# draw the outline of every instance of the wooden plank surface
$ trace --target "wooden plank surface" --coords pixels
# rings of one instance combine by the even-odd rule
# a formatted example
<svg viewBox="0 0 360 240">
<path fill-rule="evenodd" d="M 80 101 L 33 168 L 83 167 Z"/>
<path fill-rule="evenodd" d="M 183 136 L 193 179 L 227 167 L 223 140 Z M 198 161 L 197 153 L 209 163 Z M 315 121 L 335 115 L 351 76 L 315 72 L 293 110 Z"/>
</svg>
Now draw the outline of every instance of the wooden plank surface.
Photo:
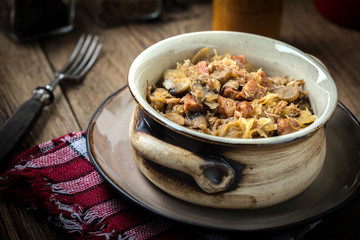
<svg viewBox="0 0 360 240">
<path fill-rule="evenodd" d="M 46 84 L 52 76 L 52 69 L 44 53 L 40 44 L 36 42 L 23 44 L 15 44 L 11 41 L 0 31 L 0 91 L 1 113 L 0 124 L 2 125 L 21 104 L 31 97 L 33 89 L 38 86 L 42 86 Z M 48 222 L 44 218 L 31 213 L 27 211 L 22 207 L 10 200 L 6 201 L 0 196 L 0 239 L 62 239 L 61 234 Z M 55 101 L 50 108 L 44 109 L 43 113 L 33 130 L 26 139 L 20 152 L 37 144 L 54 138 L 68 132 L 80 130 L 71 111 L 68 103 L 64 97 L 60 87 L 55 92 Z M 63 122 L 61 119 L 67 119 Z"/>
<path fill-rule="evenodd" d="M 360 61 L 360 35 L 359 30 L 352 29 L 336 25 L 323 17 L 317 12 L 311 1 L 285 1 L 285 8 L 281 35 L 280 40 L 290 44 L 305 52 L 312 54 L 324 62 L 337 85 L 339 93 L 339 100 L 344 103 L 357 118 L 360 119 L 360 103 L 355 97 L 359 95 L 360 89 L 360 81 L 355 79 L 360 79 L 360 69 L 356 67 Z"/>
<path fill-rule="evenodd" d="M 94 111 L 105 98 L 125 84 L 128 70 L 134 58 L 143 50 L 154 43 L 168 37 L 187 32 L 211 30 L 211 6 L 210 2 L 206 2 L 177 8 L 166 9 L 161 18 L 148 22 L 129 23 L 110 28 L 101 28 L 97 26 L 86 11 L 79 4 L 76 20 L 75 30 L 67 34 L 25 44 L 17 44 L 8 39 L 4 34 L 0 32 L 0 125 L 2 125 L 21 103 L 30 97 L 32 89 L 38 86 L 46 84 L 52 76 L 53 71 L 60 68 L 71 52 L 82 32 L 99 34 L 105 39 L 102 54 L 95 66 L 81 84 L 67 82 L 62 84 L 55 92 L 55 102 L 45 109 L 40 120 L 24 143 L 21 151 L 34 145 L 73 131 L 84 131 Z M 342 27 L 330 22 L 318 14 L 311 0 L 293 0 L 285 2 L 282 31 L 279 39 L 321 59 L 328 68 L 338 87 L 340 101 L 344 103 L 356 117 L 360 120 L 360 104 L 358 97 L 360 90 L 360 34 L 359 30 Z M 0 239 L 68 239 L 66 235 L 58 231 L 46 221 L 46 217 L 37 215 L 14 202 L 0 198 Z M 354 201 L 328 217 L 303 239 L 360 239 L 360 197 L 357 197 Z"/>
</svg>

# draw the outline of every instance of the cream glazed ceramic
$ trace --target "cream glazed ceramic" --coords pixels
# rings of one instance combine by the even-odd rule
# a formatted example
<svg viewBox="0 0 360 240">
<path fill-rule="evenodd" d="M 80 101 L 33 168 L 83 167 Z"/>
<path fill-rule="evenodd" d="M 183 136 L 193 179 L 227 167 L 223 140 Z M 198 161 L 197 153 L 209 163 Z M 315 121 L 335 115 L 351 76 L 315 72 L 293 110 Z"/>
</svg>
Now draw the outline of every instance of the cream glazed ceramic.
<svg viewBox="0 0 360 240">
<path fill-rule="evenodd" d="M 164 191 L 177 198 L 199 205 L 217 208 L 246 209 L 267 207 L 290 199 L 304 190 L 315 180 L 321 169 L 325 158 L 326 142 L 324 127 L 334 113 L 338 99 L 336 87 L 330 75 L 318 61 L 297 49 L 279 41 L 255 35 L 232 32 L 211 31 L 185 34 L 166 39 L 148 48 L 137 57 L 130 68 L 128 78 L 129 88 L 138 105 L 133 114 L 130 129 L 130 140 L 134 157 L 137 165 L 144 175 L 154 184 Z M 154 110 L 146 101 L 146 87 L 158 81 L 164 70 L 187 58 L 189 53 L 197 51 L 203 47 L 215 48 L 218 53 L 245 54 L 249 61 L 262 68 L 270 76 L 288 76 L 306 81 L 305 90 L 309 92 L 310 103 L 318 119 L 308 127 L 298 132 L 282 136 L 258 139 L 234 139 L 212 136 L 193 131 L 169 121 Z"/>
</svg>

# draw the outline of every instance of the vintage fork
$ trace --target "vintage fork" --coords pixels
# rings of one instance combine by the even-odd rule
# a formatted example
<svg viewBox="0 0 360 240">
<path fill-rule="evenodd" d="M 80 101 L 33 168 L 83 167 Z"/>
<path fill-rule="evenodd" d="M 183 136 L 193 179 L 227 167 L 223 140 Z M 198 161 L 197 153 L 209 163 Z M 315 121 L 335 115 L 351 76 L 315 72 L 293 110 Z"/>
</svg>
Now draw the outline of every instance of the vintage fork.
<svg viewBox="0 0 360 240">
<path fill-rule="evenodd" d="M 82 34 L 75 48 L 67 61 L 61 69 L 55 73 L 52 81 L 45 86 L 34 88 L 32 97 L 21 105 L 13 115 L 5 123 L 0 130 L 0 164 L 2 165 L 8 162 L 21 143 L 24 137 L 33 127 L 40 116 L 43 108 L 53 102 L 54 98 L 53 91 L 60 81 L 64 79 L 69 79 L 78 81 L 82 79 L 93 65 L 100 52 L 102 45 L 102 39 L 96 35 L 95 36 Z"/>
</svg>

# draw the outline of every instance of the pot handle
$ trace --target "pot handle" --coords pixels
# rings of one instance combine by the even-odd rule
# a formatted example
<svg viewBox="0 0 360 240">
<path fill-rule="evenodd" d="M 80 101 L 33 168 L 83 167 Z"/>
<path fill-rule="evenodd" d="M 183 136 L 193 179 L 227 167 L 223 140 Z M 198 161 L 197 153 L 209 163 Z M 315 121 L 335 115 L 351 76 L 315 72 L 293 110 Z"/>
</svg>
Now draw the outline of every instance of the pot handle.
<svg viewBox="0 0 360 240">
<path fill-rule="evenodd" d="M 135 130 L 131 134 L 130 140 L 132 145 L 139 154 L 147 159 L 152 161 L 160 165 L 183 172 L 190 175 L 201 189 L 208 193 L 216 193 L 228 190 L 232 185 L 235 179 L 235 172 L 231 166 L 226 162 L 219 159 L 209 157 L 205 159 L 189 151 L 165 142 L 144 132 Z"/>
</svg>

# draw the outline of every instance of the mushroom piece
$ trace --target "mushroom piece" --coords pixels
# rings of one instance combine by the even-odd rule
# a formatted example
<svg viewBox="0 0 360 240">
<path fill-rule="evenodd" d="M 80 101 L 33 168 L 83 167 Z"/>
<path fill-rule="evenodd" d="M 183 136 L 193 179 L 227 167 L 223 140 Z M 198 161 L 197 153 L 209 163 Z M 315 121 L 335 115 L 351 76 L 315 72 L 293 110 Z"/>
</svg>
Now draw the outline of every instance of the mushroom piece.
<svg viewBox="0 0 360 240">
<path fill-rule="evenodd" d="M 185 73 L 180 70 L 177 70 L 169 69 L 164 72 L 164 79 L 163 86 L 172 94 L 178 94 L 184 92 L 189 89 L 191 82 L 191 80 L 187 77 Z"/>
<path fill-rule="evenodd" d="M 205 116 L 199 113 L 196 113 L 196 114 L 188 116 L 185 119 L 185 125 L 189 126 L 189 127 L 197 129 L 200 128 L 206 128 L 208 125 L 208 123 Z"/>
<path fill-rule="evenodd" d="M 210 60 L 210 52 L 209 48 L 205 47 L 200 50 L 192 57 L 191 62 L 194 64 L 196 64 L 201 61 L 206 61 Z"/>
<path fill-rule="evenodd" d="M 284 135 L 295 132 L 299 130 L 300 130 L 300 128 L 298 124 L 295 120 L 288 118 L 279 118 L 277 122 L 277 134 L 280 135 Z"/>
<path fill-rule="evenodd" d="M 184 125 L 185 123 L 185 118 L 178 113 L 172 112 L 168 113 L 166 113 L 166 118 L 167 118 L 172 121 L 180 125 Z"/>
<path fill-rule="evenodd" d="M 288 102 L 292 102 L 296 100 L 299 96 L 299 88 L 296 86 L 284 86 L 286 87 L 282 87 L 274 89 L 273 93 L 275 93 L 279 94 L 280 99 Z"/>
</svg>

